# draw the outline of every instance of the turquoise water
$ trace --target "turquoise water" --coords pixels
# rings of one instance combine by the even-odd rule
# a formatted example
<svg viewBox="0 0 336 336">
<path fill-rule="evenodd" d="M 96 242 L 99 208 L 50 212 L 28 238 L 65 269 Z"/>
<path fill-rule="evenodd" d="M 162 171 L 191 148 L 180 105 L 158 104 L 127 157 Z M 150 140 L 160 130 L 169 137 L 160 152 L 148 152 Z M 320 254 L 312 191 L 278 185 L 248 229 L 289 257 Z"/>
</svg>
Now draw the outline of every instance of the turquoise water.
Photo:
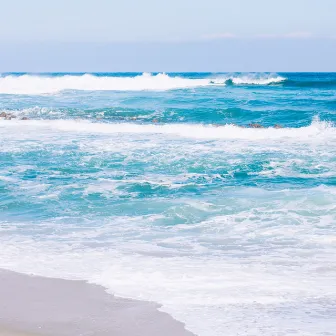
<svg viewBox="0 0 336 336">
<path fill-rule="evenodd" d="M 336 271 L 335 267 L 336 239 L 335 229 L 336 217 L 336 73 L 227 74 L 106 74 L 1 74 L 0 79 L 0 112 L 12 113 L 18 118 L 0 121 L 0 267 L 27 273 L 71 279 L 82 279 L 106 286 L 110 292 L 121 296 L 156 301 L 163 305 L 162 309 L 185 323 L 187 328 L 199 335 L 336 335 Z M 248 129 L 249 123 L 261 123 L 264 129 Z M 276 124 L 283 125 L 281 129 L 272 128 Z M 24 115 L 31 120 L 20 120 Z"/>
</svg>

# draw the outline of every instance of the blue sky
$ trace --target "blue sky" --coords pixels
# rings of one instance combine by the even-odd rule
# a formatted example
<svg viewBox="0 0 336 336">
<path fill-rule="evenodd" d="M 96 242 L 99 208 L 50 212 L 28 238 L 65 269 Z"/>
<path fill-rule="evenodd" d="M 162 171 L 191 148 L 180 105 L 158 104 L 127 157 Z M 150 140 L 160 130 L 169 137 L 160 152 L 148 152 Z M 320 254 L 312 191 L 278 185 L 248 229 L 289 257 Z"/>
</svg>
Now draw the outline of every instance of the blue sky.
<svg viewBox="0 0 336 336">
<path fill-rule="evenodd" d="M 193 71 L 336 71 L 335 59 L 336 51 L 336 0 L 330 0 L 190 0 L 125 0 L 121 1 L 107 0 L 48 0 L 13 0 L 1 2 L 0 39 L 0 71 L 175 71 L 187 70 Z"/>
</svg>

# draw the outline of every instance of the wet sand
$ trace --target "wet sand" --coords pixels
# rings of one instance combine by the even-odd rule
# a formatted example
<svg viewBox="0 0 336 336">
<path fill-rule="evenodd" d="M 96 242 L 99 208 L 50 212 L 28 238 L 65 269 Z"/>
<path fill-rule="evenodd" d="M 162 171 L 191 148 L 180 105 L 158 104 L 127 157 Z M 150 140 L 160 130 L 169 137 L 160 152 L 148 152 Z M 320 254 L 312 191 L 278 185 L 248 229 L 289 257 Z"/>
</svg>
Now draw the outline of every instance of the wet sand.
<svg viewBox="0 0 336 336">
<path fill-rule="evenodd" d="M 24 275 L 0 269 L 0 336 L 36 336 L 40 335 L 51 336 L 187 336 L 194 335 L 185 330 L 183 324 L 175 320 L 168 314 L 158 311 L 159 306 L 154 303 L 117 298 L 107 293 L 103 287 L 89 284 L 82 281 L 73 281 Z"/>
<path fill-rule="evenodd" d="M 35 334 L 24 332 L 18 332 L 12 329 L 10 329 L 4 328 L 0 326 L 0 335 L 3 336 L 40 336 L 40 335 L 35 333 Z"/>
</svg>

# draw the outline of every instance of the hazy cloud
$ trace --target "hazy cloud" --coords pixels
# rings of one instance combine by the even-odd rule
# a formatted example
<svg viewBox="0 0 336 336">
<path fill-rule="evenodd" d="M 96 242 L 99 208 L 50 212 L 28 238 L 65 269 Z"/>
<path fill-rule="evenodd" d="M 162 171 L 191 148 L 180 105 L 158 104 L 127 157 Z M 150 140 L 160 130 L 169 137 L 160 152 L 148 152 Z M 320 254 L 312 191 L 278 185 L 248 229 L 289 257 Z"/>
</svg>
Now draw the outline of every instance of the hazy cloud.
<svg viewBox="0 0 336 336">
<path fill-rule="evenodd" d="M 316 37 L 315 35 L 309 32 L 305 32 L 301 31 L 303 32 L 294 32 L 283 34 L 268 34 L 246 35 L 237 35 L 230 33 L 205 34 L 201 35 L 201 39 L 206 40 L 210 40 L 231 39 L 248 39 L 252 38 L 263 39 L 308 39 Z"/>
<path fill-rule="evenodd" d="M 292 33 L 282 34 L 262 34 L 254 36 L 257 38 L 281 39 L 306 39 L 314 37 L 314 36 L 312 33 L 308 32 L 290 32 Z"/>
<path fill-rule="evenodd" d="M 208 40 L 225 39 L 236 38 L 237 36 L 231 33 L 218 33 L 216 34 L 205 34 L 200 37 L 203 39 Z"/>
</svg>

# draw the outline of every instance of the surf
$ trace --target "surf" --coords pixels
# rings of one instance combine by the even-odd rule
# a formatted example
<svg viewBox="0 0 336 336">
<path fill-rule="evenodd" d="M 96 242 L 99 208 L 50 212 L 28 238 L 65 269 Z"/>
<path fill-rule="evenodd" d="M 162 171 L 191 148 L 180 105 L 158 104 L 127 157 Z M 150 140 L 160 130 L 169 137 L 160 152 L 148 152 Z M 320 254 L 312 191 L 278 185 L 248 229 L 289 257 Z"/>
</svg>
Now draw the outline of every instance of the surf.
<svg viewBox="0 0 336 336">
<path fill-rule="evenodd" d="M 267 85 L 280 82 L 285 79 L 279 75 L 262 74 L 212 75 L 204 77 L 200 74 L 199 78 L 161 73 L 156 74 L 146 73 L 133 76 L 117 76 L 114 74 L 103 76 L 96 74 L 83 74 L 79 75 L 71 74 L 58 75 L 32 74 L 20 74 L 22 75 L 7 74 L 0 76 L 0 94 L 34 95 L 49 94 L 53 94 L 67 90 L 86 91 L 162 91 L 202 87 L 213 86 L 224 86 L 229 83 L 237 85 Z"/>
<path fill-rule="evenodd" d="M 1 121 L 0 126 L 15 129 L 26 130 L 51 129 L 56 131 L 82 133 L 103 134 L 153 134 L 169 136 L 176 136 L 185 138 L 204 139 L 219 139 L 228 140 L 233 139 L 252 140 L 279 139 L 285 139 L 285 138 L 309 141 L 316 139 L 336 139 L 336 133 L 334 124 L 330 122 L 322 121 L 316 116 L 309 126 L 294 128 L 281 128 L 277 129 L 273 127 L 263 128 L 246 128 L 231 124 L 221 125 L 183 124 L 143 124 L 126 122 L 124 123 L 110 123 L 94 122 L 86 120 L 24 120 Z"/>
</svg>

